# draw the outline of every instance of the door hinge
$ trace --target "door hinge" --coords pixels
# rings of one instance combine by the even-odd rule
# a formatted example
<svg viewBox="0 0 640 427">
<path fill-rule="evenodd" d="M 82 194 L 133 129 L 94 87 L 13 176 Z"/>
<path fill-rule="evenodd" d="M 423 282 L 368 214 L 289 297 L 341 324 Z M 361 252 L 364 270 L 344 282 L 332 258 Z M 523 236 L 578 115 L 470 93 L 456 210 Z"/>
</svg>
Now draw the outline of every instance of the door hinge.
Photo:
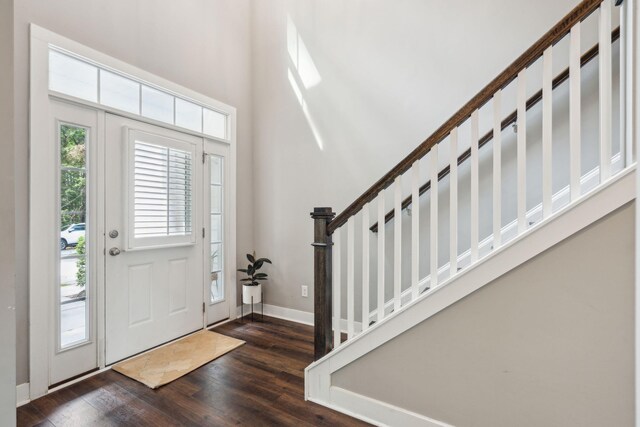
<svg viewBox="0 0 640 427">
<path fill-rule="evenodd" d="M 204 164 L 206 161 L 206 154 L 204 151 L 202 154 L 202 163 Z"/>
<path fill-rule="evenodd" d="M 202 237 L 205 238 L 205 229 L 203 226 L 202 231 Z"/>
<path fill-rule="evenodd" d="M 203 302 L 202 307 L 202 312 L 205 313 L 205 302 Z"/>
</svg>

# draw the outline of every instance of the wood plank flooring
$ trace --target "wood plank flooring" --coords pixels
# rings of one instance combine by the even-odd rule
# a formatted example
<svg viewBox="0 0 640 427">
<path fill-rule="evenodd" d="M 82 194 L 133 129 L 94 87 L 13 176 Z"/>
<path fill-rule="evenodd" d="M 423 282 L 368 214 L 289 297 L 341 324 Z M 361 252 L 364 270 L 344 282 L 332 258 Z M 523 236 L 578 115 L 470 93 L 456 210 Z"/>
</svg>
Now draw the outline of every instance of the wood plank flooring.
<svg viewBox="0 0 640 427">
<path fill-rule="evenodd" d="M 304 369 L 313 359 L 313 327 L 266 317 L 262 321 L 234 321 L 217 327 L 214 331 L 246 341 L 245 345 L 155 391 L 114 371 L 107 371 L 26 404 L 17 410 L 18 426 L 226 426 L 231 425 L 264 426 L 356 426 L 368 424 L 304 400 Z"/>
</svg>

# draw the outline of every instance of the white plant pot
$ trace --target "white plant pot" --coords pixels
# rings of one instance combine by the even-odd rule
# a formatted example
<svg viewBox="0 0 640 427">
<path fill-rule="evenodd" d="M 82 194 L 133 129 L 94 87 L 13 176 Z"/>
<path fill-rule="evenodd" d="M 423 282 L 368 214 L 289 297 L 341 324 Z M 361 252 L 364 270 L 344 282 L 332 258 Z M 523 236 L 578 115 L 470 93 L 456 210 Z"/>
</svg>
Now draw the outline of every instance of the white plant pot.
<svg viewBox="0 0 640 427">
<path fill-rule="evenodd" d="M 254 304 L 262 302 L 262 285 L 260 284 L 253 286 L 243 285 L 242 298 L 243 304 L 249 304 L 253 303 Z M 253 301 L 252 300 L 253 296 Z"/>
</svg>

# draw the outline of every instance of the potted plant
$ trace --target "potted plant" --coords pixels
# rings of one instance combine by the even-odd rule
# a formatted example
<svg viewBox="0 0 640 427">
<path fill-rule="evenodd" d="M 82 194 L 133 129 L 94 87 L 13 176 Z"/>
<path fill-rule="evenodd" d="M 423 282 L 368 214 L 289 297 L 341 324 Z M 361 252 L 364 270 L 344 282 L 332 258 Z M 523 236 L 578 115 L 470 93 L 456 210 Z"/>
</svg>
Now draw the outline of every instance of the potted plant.
<svg viewBox="0 0 640 427">
<path fill-rule="evenodd" d="M 243 284 L 242 300 L 243 304 L 262 303 L 262 281 L 267 280 L 268 275 L 266 273 L 258 272 L 263 266 L 266 263 L 273 264 L 268 258 L 256 258 L 255 252 L 252 254 L 247 254 L 247 258 L 249 262 L 247 268 L 237 270 L 246 274 L 249 276 L 240 280 Z"/>
</svg>

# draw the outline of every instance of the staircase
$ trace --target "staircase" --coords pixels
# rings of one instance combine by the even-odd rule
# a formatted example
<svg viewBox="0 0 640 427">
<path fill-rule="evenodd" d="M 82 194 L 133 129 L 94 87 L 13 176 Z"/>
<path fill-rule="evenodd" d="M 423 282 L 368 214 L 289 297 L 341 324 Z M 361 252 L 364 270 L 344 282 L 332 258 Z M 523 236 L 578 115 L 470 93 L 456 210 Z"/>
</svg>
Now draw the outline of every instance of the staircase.
<svg viewBox="0 0 640 427">
<path fill-rule="evenodd" d="M 314 221 L 315 362 L 306 369 L 305 398 L 379 425 L 448 425 L 443 422 L 336 387 L 331 375 L 533 258 L 635 199 L 634 100 L 637 91 L 634 47 L 636 18 L 631 1 L 584 0 L 407 156 L 337 216 L 330 207 L 315 208 L 311 215 Z"/>
</svg>

